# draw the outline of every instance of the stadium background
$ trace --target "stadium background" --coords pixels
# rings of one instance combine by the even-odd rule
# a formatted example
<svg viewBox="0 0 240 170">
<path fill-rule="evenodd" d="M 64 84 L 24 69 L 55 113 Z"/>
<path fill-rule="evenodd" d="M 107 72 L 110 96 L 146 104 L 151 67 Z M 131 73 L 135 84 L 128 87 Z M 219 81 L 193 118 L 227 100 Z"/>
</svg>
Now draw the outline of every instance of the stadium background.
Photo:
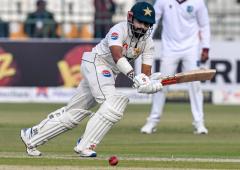
<svg viewBox="0 0 240 170">
<path fill-rule="evenodd" d="M 91 37 L 92 32 L 92 25 L 94 21 L 94 12 L 93 0 L 86 0 L 82 1 L 74 0 L 47 0 L 48 5 L 47 6 L 48 9 L 55 14 L 55 18 L 58 23 L 60 23 L 61 27 L 64 27 L 64 34 L 62 36 L 74 38 Z M 240 10 L 240 4 L 239 0 L 207 0 L 206 3 L 208 7 L 210 16 L 211 27 L 212 37 L 213 40 L 240 40 L 240 30 L 239 26 L 240 20 L 239 16 Z M 16 36 L 21 37 L 22 24 L 26 18 L 26 14 L 31 11 L 35 11 L 35 0 L 0 0 L 1 5 L 0 10 L 1 18 L 2 20 L 10 23 L 10 38 L 17 38 Z M 114 22 L 125 20 L 126 16 L 126 13 L 131 7 L 134 4 L 135 0 L 113 0 L 116 4 L 116 12 L 113 18 Z M 155 0 L 148 0 L 151 4 Z M 86 31 L 83 36 L 82 32 Z M 85 33 L 89 31 L 89 34 Z M 19 33 L 17 36 L 15 33 Z"/>
<path fill-rule="evenodd" d="M 130 104 L 122 121 L 113 128 L 98 148 L 99 157 L 93 160 L 80 158 L 72 152 L 75 140 L 84 129 L 86 121 L 77 128 L 59 137 L 40 148 L 45 154 L 42 158 L 30 158 L 24 153 L 25 149 L 19 137 L 19 130 L 24 127 L 29 127 L 39 122 L 50 112 L 64 105 L 72 95 L 75 87 L 81 79 L 79 68 L 82 53 L 91 49 L 100 39 L 93 38 L 94 11 L 93 0 L 47 0 L 49 11 L 53 12 L 58 23 L 59 38 L 42 38 L 38 39 L 27 37 L 23 30 L 23 26 L 27 13 L 35 10 L 35 0 L 0 0 L 0 36 L 8 26 L 8 36 L 0 38 L 0 169 L 29 169 L 33 170 L 48 169 L 65 169 L 112 169 L 107 164 L 108 156 L 117 155 L 120 160 L 119 167 L 113 169 L 169 169 L 195 169 L 240 169 L 240 138 L 239 134 L 240 128 L 239 124 L 240 116 L 239 112 L 240 96 L 240 4 L 239 0 L 206 0 L 209 11 L 212 37 L 210 57 L 210 61 L 202 67 L 217 68 L 217 74 L 212 81 L 203 82 L 204 95 L 205 99 L 206 123 L 210 134 L 203 136 L 197 136 L 192 134 L 191 115 L 188 96 L 184 85 L 172 86 L 172 90 L 167 97 L 170 102 L 167 103 L 165 113 L 156 134 L 145 136 L 139 133 L 140 128 L 144 123 L 150 108 L 151 96 L 138 94 L 130 86 L 129 80 L 120 75 L 117 83 L 118 89 L 129 95 L 131 102 L 136 104 Z M 117 6 L 113 21 L 118 22 L 126 19 L 126 13 L 135 1 L 131 0 L 114 0 Z M 153 70 L 158 71 L 159 59 L 155 58 Z M 161 49 L 157 48 L 155 57 L 159 54 Z M 154 37 L 159 40 L 159 32 Z M 159 46 L 160 40 L 154 42 Z"/>
<path fill-rule="evenodd" d="M 1 5 L 0 10 L 1 22 L 8 26 L 8 37 L 4 37 L 0 39 L 0 84 L 1 88 L 0 97 L 0 101 L 15 101 L 19 102 L 30 101 L 35 102 L 44 100 L 37 97 L 46 96 L 46 102 L 67 102 L 70 95 L 68 89 L 61 87 L 66 87 L 71 88 L 76 86 L 81 79 L 81 73 L 79 73 L 79 65 L 81 62 L 81 54 L 85 51 L 89 51 L 100 39 L 93 37 L 94 13 L 93 0 L 80 1 L 76 0 L 47 0 L 47 9 L 54 13 L 55 19 L 58 24 L 57 27 L 59 38 L 30 38 L 24 33 L 23 26 L 25 20 L 28 13 L 34 11 L 36 1 L 32 0 L 0 0 Z M 210 17 L 212 38 L 211 59 L 204 67 L 213 68 L 218 70 L 216 77 L 210 82 L 206 82 L 203 87 L 205 91 L 205 101 L 212 102 L 219 104 L 236 104 L 240 103 L 238 86 L 240 82 L 240 77 L 238 73 L 240 69 L 239 53 L 240 29 L 240 3 L 236 0 L 210 0 L 206 1 L 209 11 Z M 114 23 L 125 20 L 127 12 L 135 1 L 115 0 L 116 8 L 113 18 Z M 131 102 L 140 103 L 150 102 L 150 96 L 140 96 L 129 89 L 123 89 L 126 93 L 130 93 Z M 178 92 L 170 93 L 170 100 L 177 101 L 188 101 L 187 93 L 183 92 Z M 131 82 L 121 74 L 117 81 L 117 87 L 131 87 Z M 154 64 L 154 71 L 158 71 L 159 61 L 157 57 L 160 53 L 160 49 L 157 48 Z M 155 37 L 157 46 L 161 43 L 159 33 L 155 33 Z M 50 90 L 66 92 L 66 95 L 61 93 L 61 97 L 55 95 L 60 93 L 51 93 Z M 184 90 L 183 86 L 176 86 L 172 89 Z M 98 23 L 101 24 L 111 24 L 108 20 Z M 63 99 L 58 101 L 53 98 Z M 24 96 L 24 100 L 18 96 Z M 153 1 L 148 2 L 153 3 Z"/>
</svg>

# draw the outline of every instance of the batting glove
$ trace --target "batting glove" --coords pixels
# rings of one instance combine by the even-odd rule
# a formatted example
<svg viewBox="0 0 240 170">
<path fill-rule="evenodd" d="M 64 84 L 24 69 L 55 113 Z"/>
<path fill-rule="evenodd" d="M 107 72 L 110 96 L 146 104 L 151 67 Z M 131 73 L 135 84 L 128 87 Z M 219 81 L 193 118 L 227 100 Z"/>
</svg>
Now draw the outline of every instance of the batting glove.
<svg viewBox="0 0 240 170">
<path fill-rule="evenodd" d="M 153 80 L 159 80 L 161 83 L 162 77 L 162 76 L 160 72 L 156 72 L 152 74 L 151 74 L 150 78 L 151 82 Z"/>
<path fill-rule="evenodd" d="M 162 90 L 163 87 L 161 82 L 158 80 L 150 80 L 152 81 L 148 84 L 142 85 L 138 87 L 137 91 L 140 93 L 145 93 L 150 94 L 155 93 L 161 90 Z"/>
<path fill-rule="evenodd" d="M 133 82 L 134 82 L 133 87 L 133 88 L 137 88 L 141 86 L 141 85 L 145 85 L 150 83 L 150 81 L 149 77 L 142 73 L 140 74 L 138 74 L 138 75 L 134 77 Z"/>
</svg>

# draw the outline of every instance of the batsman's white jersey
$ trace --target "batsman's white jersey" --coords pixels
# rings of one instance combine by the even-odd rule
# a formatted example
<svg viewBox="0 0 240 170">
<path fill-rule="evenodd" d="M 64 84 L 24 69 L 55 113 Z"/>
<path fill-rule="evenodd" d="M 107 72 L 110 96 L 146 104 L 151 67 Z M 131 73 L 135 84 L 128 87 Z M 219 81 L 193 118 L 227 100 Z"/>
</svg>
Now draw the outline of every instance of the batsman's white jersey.
<svg viewBox="0 0 240 170">
<path fill-rule="evenodd" d="M 91 73 L 93 75 L 85 77 L 90 82 L 88 86 L 92 86 L 92 93 L 96 100 L 100 103 L 105 100 L 105 96 L 116 93 L 114 85 L 115 85 L 115 80 L 116 76 L 119 72 L 115 62 L 114 61 L 109 48 L 111 46 L 119 46 L 123 47 L 123 56 L 127 58 L 129 62 L 134 60 L 141 55 L 142 63 L 152 65 L 153 60 L 154 46 L 152 38 L 150 36 L 146 39 L 142 38 L 138 39 L 133 36 L 132 35 L 131 31 L 127 22 L 122 22 L 112 27 L 104 39 L 98 44 L 93 48 L 92 52 L 84 53 L 83 58 L 82 66 L 81 68 L 83 73 L 90 74 L 86 70 L 90 69 L 91 66 L 93 70 L 95 67 L 96 73 L 92 70 Z M 95 88 L 97 84 L 100 88 Z M 94 63 L 94 67 L 93 67 L 92 63 Z"/>
<path fill-rule="evenodd" d="M 202 47 L 209 48 L 210 44 L 210 36 L 209 21 L 208 12 L 204 2 L 204 0 L 187 0 L 182 3 L 175 0 L 158 0 L 154 5 L 155 10 L 156 14 L 156 18 L 157 22 L 162 16 L 164 18 L 162 23 L 164 26 L 162 32 L 162 52 L 164 56 L 172 56 L 182 54 L 191 54 L 195 52 L 197 46 L 199 46 L 200 38 L 201 36 L 201 43 Z M 156 30 L 156 24 L 154 28 Z M 201 32 L 201 35 L 198 33 Z"/>
<path fill-rule="evenodd" d="M 109 47 L 114 45 L 123 47 L 123 56 L 127 58 L 130 62 L 137 58 L 141 53 L 142 58 L 142 62 L 143 64 L 152 65 L 153 60 L 154 46 L 152 38 L 148 37 L 147 39 L 143 39 L 143 38 L 138 39 L 133 36 L 131 31 L 127 23 L 128 22 L 119 22 L 121 23 L 117 24 L 113 27 L 112 27 L 104 39 L 94 48 L 93 48 L 92 52 L 97 54 L 101 60 L 102 59 L 115 73 L 119 73 L 119 71 L 116 66 L 115 62 L 113 60 Z"/>
</svg>

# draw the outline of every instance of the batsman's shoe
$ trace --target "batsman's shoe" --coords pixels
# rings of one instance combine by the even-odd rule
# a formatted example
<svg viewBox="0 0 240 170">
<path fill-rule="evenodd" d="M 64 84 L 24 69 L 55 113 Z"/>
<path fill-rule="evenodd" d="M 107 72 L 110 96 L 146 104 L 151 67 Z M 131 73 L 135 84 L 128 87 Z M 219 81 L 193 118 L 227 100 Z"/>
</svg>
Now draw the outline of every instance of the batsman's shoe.
<svg viewBox="0 0 240 170">
<path fill-rule="evenodd" d="M 79 151 L 75 145 L 74 150 L 78 155 L 79 153 L 79 156 L 84 157 L 96 157 L 97 155 L 98 154 L 94 151 L 90 149 L 85 149 L 80 151 L 80 149 Z"/>
<path fill-rule="evenodd" d="M 151 134 L 155 132 L 156 132 L 157 128 L 155 127 L 157 127 L 157 123 L 153 122 L 148 122 L 141 128 L 140 132 L 141 130 L 141 133 L 147 134 Z"/>
<path fill-rule="evenodd" d="M 29 144 L 30 136 L 31 136 L 30 133 L 31 129 L 21 129 L 20 134 L 22 140 L 26 147 L 26 151 L 29 156 L 40 156 L 43 154 L 35 148 L 33 148 L 29 147 L 28 142 Z"/>
<path fill-rule="evenodd" d="M 208 134 L 208 130 L 204 125 L 203 123 L 193 123 L 193 124 L 195 128 L 194 134 L 200 135 L 201 134 Z"/>
<path fill-rule="evenodd" d="M 80 155 L 78 156 L 85 157 L 97 157 L 97 153 L 92 149 L 96 146 L 88 148 L 87 148 L 83 150 L 79 150 L 77 146 L 80 142 L 81 140 L 81 139 L 80 137 L 77 141 L 77 145 L 74 147 L 74 151 L 78 154 Z"/>
</svg>

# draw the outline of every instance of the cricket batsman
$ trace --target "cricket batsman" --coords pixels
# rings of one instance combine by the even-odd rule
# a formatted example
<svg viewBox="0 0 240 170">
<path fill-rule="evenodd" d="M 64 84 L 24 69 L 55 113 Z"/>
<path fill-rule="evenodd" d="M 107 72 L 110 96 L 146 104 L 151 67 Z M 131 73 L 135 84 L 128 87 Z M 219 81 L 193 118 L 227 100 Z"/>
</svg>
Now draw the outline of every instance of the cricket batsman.
<svg viewBox="0 0 240 170">
<path fill-rule="evenodd" d="M 38 124 L 30 128 L 21 129 L 21 138 L 26 147 L 27 154 L 31 156 L 40 156 L 41 152 L 36 148 L 49 140 L 77 126 L 86 116 L 91 116 L 88 122 L 84 133 L 73 150 L 82 157 L 96 157 L 97 153 L 94 150 L 114 124 L 121 120 L 123 116 L 126 107 L 129 101 L 128 97 L 118 92 L 115 87 L 115 78 L 121 72 L 133 81 L 133 86 L 141 93 L 154 93 L 162 89 L 162 85 L 160 81 L 150 77 L 151 73 L 151 67 L 153 60 L 154 46 L 153 41 L 150 35 L 155 21 L 155 11 L 151 4 L 144 2 L 139 2 L 134 5 L 128 13 L 127 17 L 127 21 L 119 23 L 112 27 L 103 40 L 93 48 L 91 52 L 85 52 L 82 58 L 81 71 L 84 77 L 77 88 L 76 92 L 67 105 L 51 113 L 43 120 Z M 141 55 L 142 59 L 142 73 L 136 76 L 130 63 Z M 96 113 L 92 113 L 89 109 L 96 105 L 99 102 L 100 106 Z"/>
</svg>

